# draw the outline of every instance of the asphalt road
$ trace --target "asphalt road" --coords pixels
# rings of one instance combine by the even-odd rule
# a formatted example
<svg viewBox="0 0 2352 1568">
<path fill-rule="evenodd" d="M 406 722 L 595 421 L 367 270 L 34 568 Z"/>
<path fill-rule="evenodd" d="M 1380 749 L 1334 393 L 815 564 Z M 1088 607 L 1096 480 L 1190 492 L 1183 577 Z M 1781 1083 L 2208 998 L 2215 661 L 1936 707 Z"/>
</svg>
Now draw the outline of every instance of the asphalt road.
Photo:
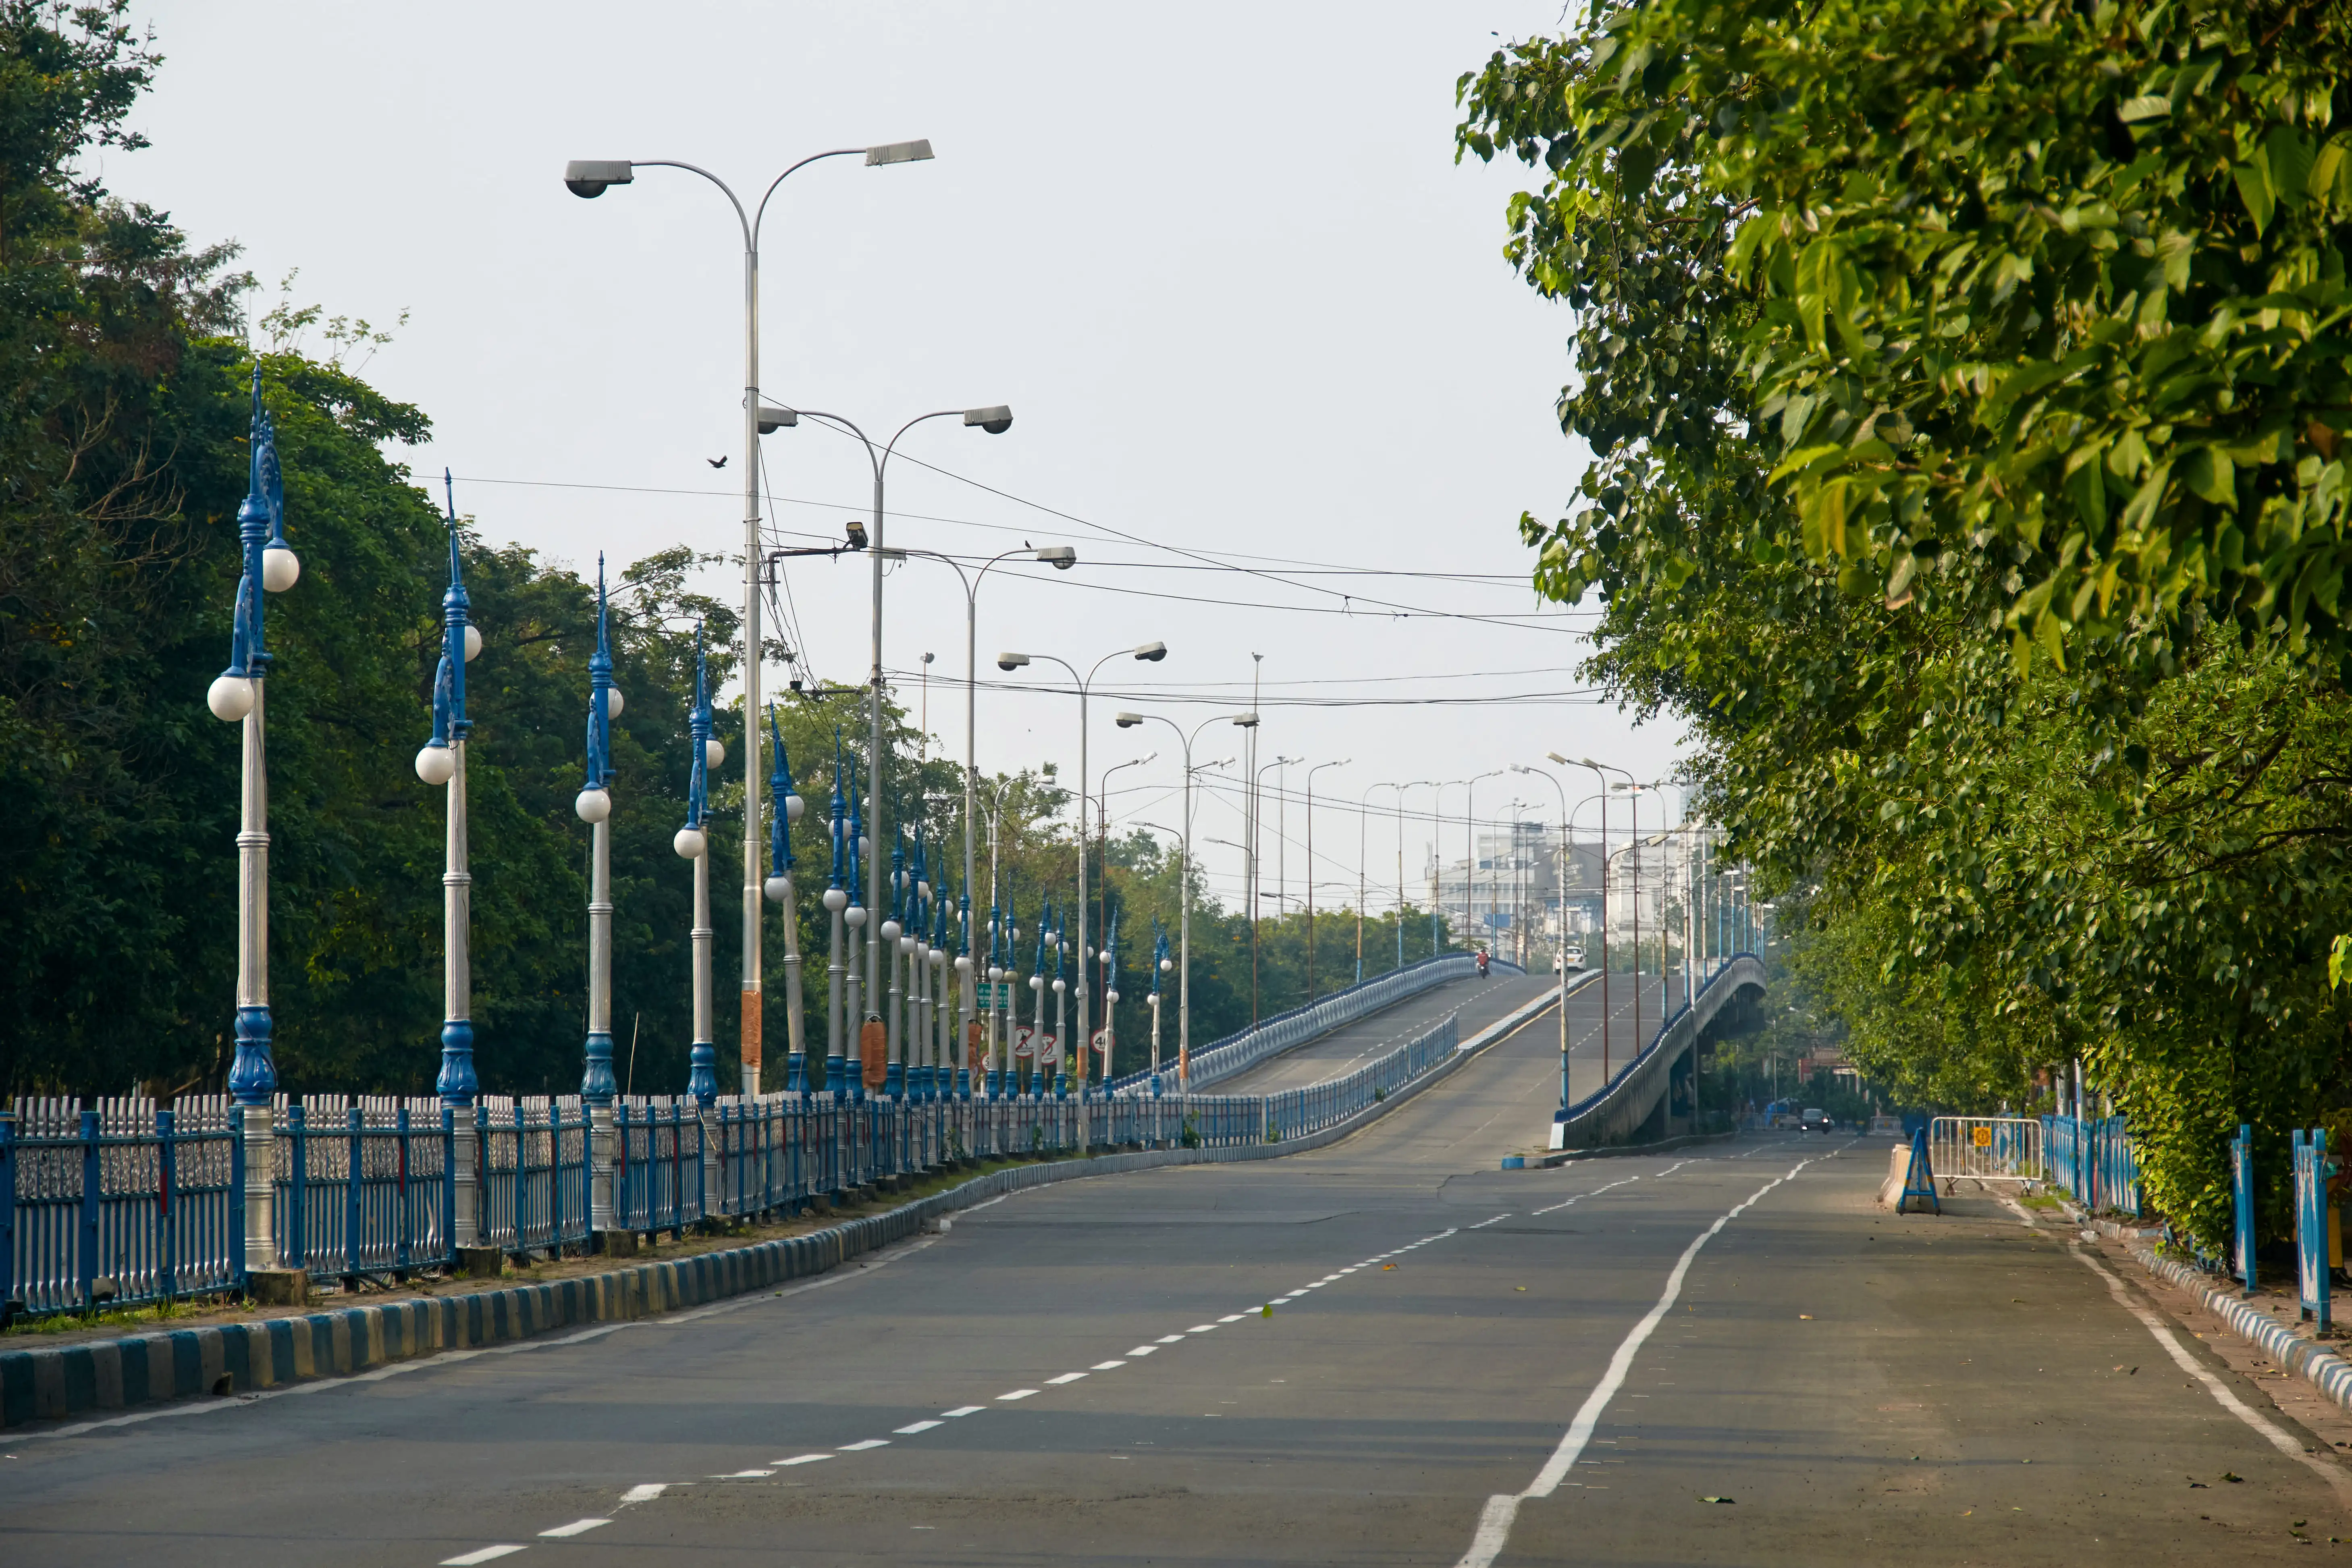
<svg viewBox="0 0 2352 1568">
<path fill-rule="evenodd" d="M 0 1448 L 0 1555 L 13 1568 L 158 1557 L 175 1564 L 488 1563 L 636 1568 L 650 1561 L 720 1564 L 1536 1563 L 2235 1563 L 2300 1559 L 2292 1531 L 2351 1537 L 2332 1461 L 2281 1448 L 2215 1400 L 2204 1376 L 2276 1427 L 2263 1393 L 2189 1345 L 2184 1371 L 2059 1237 L 1979 1199 L 1941 1218 L 1889 1216 L 1872 1205 L 1887 1145 L 1788 1137 L 1505 1173 L 1494 1157 L 1556 1095 L 1557 1037 L 1546 1016 L 1350 1139 L 1308 1155 L 1091 1179 L 1024 1193 L 956 1218 L 951 1228 L 804 1285 L 667 1319 L 249 1399 L 202 1402 L 59 1436 L 13 1435 Z"/>
</svg>

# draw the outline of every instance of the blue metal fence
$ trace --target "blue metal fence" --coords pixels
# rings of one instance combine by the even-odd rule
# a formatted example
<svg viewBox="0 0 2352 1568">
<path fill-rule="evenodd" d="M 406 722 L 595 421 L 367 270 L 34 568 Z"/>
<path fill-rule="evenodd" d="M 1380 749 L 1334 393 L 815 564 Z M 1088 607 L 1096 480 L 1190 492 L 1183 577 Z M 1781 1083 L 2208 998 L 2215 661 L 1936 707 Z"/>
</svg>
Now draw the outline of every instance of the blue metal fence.
<svg viewBox="0 0 2352 1568">
<path fill-rule="evenodd" d="M 2084 1118 L 2046 1114 L 2042 1117 L 2045 1178 L 2093 1212 L 2112 1212 L 2136 1216 L 2142 1212 L 2142 1197 L 2137 1156 L 2126 1117 Z"/>
<path fill-rule="evenodd" d="M 1158 1095 L 1139 1087 L 1084 1098 L 836 1100 L 830 1093 L 719 1098 L 706 1112 L 688 1098 L 622 1097 L 614 1107 L 614 1225 L 629 1231 L 678 1235 L 704 1219 L 799 1213 L 814 1199 L 964 1160 L 1127 1147 L 1231 1147 L 1305 1137 L 1354 1117 L 1444 1061 L 1458 1046 L 1451 1016 L 1420 1037 L 1342 1077 L 1267 1096 Z M 590 1117 L 578 1098 L 494 1098 L 457 1111 L 430 1098 L 313 1096 L 275 1106 L 276 1252 L 282 1266 L 343 1285 L 449 1266 L 460 1115 L 470 1119 L 482 1243 L 519 1256 L 582 1249 L 591 1243 Z M 244 1284 L 241 1189 L 244 1145 L 229 1104 L 215 1096 L 160 1107 L 148 1100 L 20 1100 L 0 1118 L 0 1298 L 15 1312 L 39 1315 L 236 1290 Z"/>
</svg>

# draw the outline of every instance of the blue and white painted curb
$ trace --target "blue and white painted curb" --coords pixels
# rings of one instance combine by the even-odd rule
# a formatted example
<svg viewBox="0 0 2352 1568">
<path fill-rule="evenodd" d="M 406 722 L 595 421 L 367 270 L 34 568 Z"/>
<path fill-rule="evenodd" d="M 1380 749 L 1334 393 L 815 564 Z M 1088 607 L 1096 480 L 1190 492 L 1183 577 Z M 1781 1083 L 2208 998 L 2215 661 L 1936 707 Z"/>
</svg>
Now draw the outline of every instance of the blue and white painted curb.
<svg viewBox="0 0 2352 1568">
<path fill-rule="evenodd" d="M 2204 1305 L 2243 1338 L 2265 1351 L 2280 1368 L 2304 1376 L 2341 1407 L 2352 1410 L 2352 1362 L 2294 1332 L 2242 1300 L 2210 1287 L 2207 1275 L 2195 1268 L 2161 1257 L 2142 1242 L 2129 1246 L 2130 1255 L 2149 1271 L 2199 1295 Z"/>
<path fill-rule="evenodd" d="M 1356 1115 L 1314 1133 L 1265 1144 L 1132 1152 L 1010 1167 L 877 1215 L 853 1218 L 807 1234 L 564 1279 L 250 1321 L 191 1328 L 64 1346 L 0 1352 L 0 1429 L 215 1393 L 246 1393 L 319 1378 L 348 1375 L 393 1362 L 541 1335 L 580 1325 L 632 1320 L 685 1309 L 827 1271 L 844 1261 L 918 1235 L 940 1216 L 1014 1191 L 1066 1180 L 1174 1165 L 1280 1157 L 1326 1147 L 1403 1103 L 1535 1016 L 1540 1002 L 1478 1032 L 1441 1063 Z"/>
</svg>

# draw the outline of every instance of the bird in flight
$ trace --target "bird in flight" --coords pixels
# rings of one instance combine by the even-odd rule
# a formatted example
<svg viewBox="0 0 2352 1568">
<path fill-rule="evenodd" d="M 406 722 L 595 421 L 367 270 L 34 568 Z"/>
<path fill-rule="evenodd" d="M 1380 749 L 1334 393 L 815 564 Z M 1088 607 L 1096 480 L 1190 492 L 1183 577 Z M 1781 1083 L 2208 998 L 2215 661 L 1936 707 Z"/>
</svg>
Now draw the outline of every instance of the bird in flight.
<svg viewBox="0 0 2352 1568">
<path fill-rule="evenodd" d="M 728 457 L 723 456 L 718 458 L 706 460 L 714 469 L 722 468 L 726 466 Z"/>
</svg>

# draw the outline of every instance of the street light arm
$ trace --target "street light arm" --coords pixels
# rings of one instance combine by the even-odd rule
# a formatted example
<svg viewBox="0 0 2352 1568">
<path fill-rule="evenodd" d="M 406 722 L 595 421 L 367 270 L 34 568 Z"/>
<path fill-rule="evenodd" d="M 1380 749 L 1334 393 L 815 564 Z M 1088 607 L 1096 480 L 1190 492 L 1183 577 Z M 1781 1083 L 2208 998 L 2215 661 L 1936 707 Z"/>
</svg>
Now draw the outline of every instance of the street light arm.
<svg viewBox="0 0 2352 1568">
<path fill-rule="evenodd" d="M 656 166 L 675 167 L 696 174 L 716 185 L 726 196 L 736 214 L 746 251 L 756 249 L 756 232 L 739 198 L 724 180 L 713 173 L 696 164 L 678 160 L 630 160 L 632 168 Z"/>
<path fill-rule="evenodd" d="M 768 203 L 785 178 L 809 164 L 830 157 L 865 154 L 866 148 L 834 149 L 810 155 L 791 165 L 776 176 L 764 193 L 749 227 L 750 243 L 756 245 Z"/>
</svg>

